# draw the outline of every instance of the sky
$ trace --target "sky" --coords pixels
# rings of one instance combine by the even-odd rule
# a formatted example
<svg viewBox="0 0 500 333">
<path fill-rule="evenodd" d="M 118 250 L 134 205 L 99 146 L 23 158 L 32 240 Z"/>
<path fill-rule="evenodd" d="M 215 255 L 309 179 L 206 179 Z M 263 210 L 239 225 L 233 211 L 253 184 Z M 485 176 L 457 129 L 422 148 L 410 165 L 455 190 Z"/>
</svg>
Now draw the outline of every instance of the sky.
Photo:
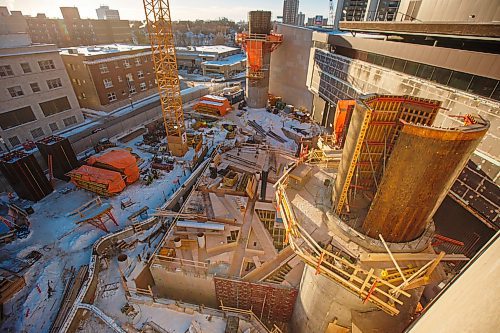
<svg viewBox="0 0 500 333">
<path fill-rule="evenodd" d="M 172 20 L 216 19 L 220 17 L 226 17 L 235 21 L 246 20 L 248 11 L 253 10 L 270 10 L 274 18 L 282 15 L 283 0 L 207 0 L 170 0 Z M 71 7 L 76 6 L 79 10 L 81 18 L 88 18 L 97 19 L 97 17 L 95 9 L 102 5 L 107 5 L 112 9 L 118 9 L 122 19 L 135 20 L 142 20 L 145 18 L 141 0 L 49 0 L 0 0 L 0 6 L 7 6 L 9 10 L 21 10 L 24 15 L 29 15 L 34 16 L 38 13 L 44 13 L 49 17 L 55 17 L 62 18 L 59 7 L 64 6 Z M 299 11 L 306 13 L 306 18 L 321 15 L 328 18 L 329 5 L 329 1 L 325 0 L 300 0 Z"/>
</svg>

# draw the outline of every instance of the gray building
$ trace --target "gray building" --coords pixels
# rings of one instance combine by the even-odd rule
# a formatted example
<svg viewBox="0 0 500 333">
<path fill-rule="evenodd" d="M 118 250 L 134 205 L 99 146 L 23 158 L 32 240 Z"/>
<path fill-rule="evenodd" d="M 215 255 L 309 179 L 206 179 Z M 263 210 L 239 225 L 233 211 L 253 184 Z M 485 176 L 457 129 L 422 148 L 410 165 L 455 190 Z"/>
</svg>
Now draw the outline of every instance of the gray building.
<svg viewBox="0 0 500 333">
<path fill-rule="evenodd" d="M 300 26 L 304 26 L 305 24 L 305 14 L 301 12 L 300 11 L 297 15 L 297 25 Z"/>
<path fill-rule="evenodd" d="M 335 22 L 332 24 L 337 28 L 340 21 L 392 21 L 396 19 L 396 15 L 400 4 L 400 0 L 338 0 L 336 9 L 335 10 Z"/>
<path fill-rule="evenodd" d="M 109 6 L 105 6 L 101 5 L 96 11 L 99 20 L 120 20 L 119 11 L 117 10 L 110 9 Z"/>
<path fill-rule="evenodd" d="M 297 21 L 298 15 L 299 4 L 299 0 L 284 0 L 283 7 L 283 23 L 285 24 L 298 25 Z"/>
<path fill-rule="evenodd" d="M 28 34 L 17 34 L 15 35 L 0 35 L 0 135 L 7 147 L 0 145 L 1 150 L 17 146 L 28 140 L 37 140 L 84 121 L 83 116 L 63 63 L 56 46 L 51 44 L 31 44 Z"/>
</svg>

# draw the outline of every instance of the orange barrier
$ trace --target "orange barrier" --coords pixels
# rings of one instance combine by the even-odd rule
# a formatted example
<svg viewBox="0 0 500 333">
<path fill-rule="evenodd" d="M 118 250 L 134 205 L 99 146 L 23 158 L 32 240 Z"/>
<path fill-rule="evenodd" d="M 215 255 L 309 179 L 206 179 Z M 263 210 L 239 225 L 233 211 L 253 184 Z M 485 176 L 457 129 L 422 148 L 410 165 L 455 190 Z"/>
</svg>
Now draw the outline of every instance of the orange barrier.
<svg viewBox="0 0 500 333">
<path fill-rule="evenodd" d="M 356 103 L 356 100 L 338 100 L 335 113 L 334 124 L 334 131 L 336 142 L 341 143 L 344 132 L 346 126 L 348 126 L 350 115 Z"/>
<path fill-rule="evenodd" d="M 120 149 L 115 149 L 104 153 L 100 155 L 95 155 L 91 157 L 87 160 L 87 164 L 97 167 L 110 170 L 119 172 L 125 176 L 126 176 L 126 183 L 131 184 L 139 179 L 139 170 L 136 159 L 129 151 Z"/>
<path fill-rule="evenodd" d="M 102 195 L 110 196 L 121 192 L 126 186 L 121 174 L 118 172 L 94 167 L 86 165 L 84 165 L 68 173 L 73 183 L 78 186 Z"/>
</svg>

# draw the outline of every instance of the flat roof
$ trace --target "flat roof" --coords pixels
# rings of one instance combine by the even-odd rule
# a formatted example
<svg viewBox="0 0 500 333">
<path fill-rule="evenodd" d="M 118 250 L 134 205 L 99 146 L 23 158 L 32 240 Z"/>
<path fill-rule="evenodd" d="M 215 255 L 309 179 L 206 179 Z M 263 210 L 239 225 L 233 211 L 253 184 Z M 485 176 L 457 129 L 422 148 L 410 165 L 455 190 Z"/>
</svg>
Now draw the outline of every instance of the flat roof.
<svg viewBox="0 0 500 333">
<path fill-rule="evenodd" d="M 208 45 L 206 46 L 196 46 L 180 47 L 176 47 L 176 50 L 179 51 L 198 52 L 201 53 L 207 52 L 208 53 L 223 53 L 228 52 L 235 51 L 239 50 L 239 48 L 226 46 L 227 45 Z"/>
<path fill-rule="evenodd" d="M 246 55 L 244 54 L 237 54 L 215 61 L 206 61 L 202 63 L 204 65 L 215 66 L 234 65 L 241 62 L 246 60 Z"/>
<path fill-rule="evenodd" d="M 78 54 L 88 56 L 108 54 L 112 54 L 129 51 L 142 50 L 151 50 L 150 46 L 139 45 L 125 44 L 106 44 L 104 45 L 82 46 L 76 47 L 64 48 L 60 50 L 60 53 L 65 55 L 74 54 L 69 50 L 76 50 Z"/>
</svg>

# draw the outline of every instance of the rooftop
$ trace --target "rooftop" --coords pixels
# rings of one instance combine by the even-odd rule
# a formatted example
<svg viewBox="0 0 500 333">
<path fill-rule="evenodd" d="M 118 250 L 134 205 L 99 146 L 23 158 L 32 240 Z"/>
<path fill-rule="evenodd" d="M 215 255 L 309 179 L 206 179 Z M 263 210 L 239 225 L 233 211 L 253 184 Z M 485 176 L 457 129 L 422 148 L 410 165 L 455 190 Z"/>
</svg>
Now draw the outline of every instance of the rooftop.
<svg viewBox="0 0 500 333">
<path fill-rule="evenodd" d="M 125 44 L 108 44 L 104 45 L 84 46 L 74 47 L 61 49 L 60 53 L 67 55 L 76 53 L 80 55 L 91 56 L 109 54 L 114 54 L 122 52 L 141 50 L 147 51 L 150 50 L 150 46 Z"/>
<path fill-rule="evenodd" d="M 207 53 L 215 53 L 219 54 L 229 52 L 235 51 L 239 50 L 239 48 L 231 47 L 223 45 L 210 45 L 206 46 L 196 46 L 180 47 L 176 47 L 176 51 Z"/>
<path fill-rule="evenodd" d="M 236 65 L 235 64 L 242 62 L 246 60 L 246 55 L 244 54 L 237 54 L 230 56 L 220 60 L 214 61 L 207 61 L 203 62 L 204 65 L 213 66 Z"/>
</svg>

